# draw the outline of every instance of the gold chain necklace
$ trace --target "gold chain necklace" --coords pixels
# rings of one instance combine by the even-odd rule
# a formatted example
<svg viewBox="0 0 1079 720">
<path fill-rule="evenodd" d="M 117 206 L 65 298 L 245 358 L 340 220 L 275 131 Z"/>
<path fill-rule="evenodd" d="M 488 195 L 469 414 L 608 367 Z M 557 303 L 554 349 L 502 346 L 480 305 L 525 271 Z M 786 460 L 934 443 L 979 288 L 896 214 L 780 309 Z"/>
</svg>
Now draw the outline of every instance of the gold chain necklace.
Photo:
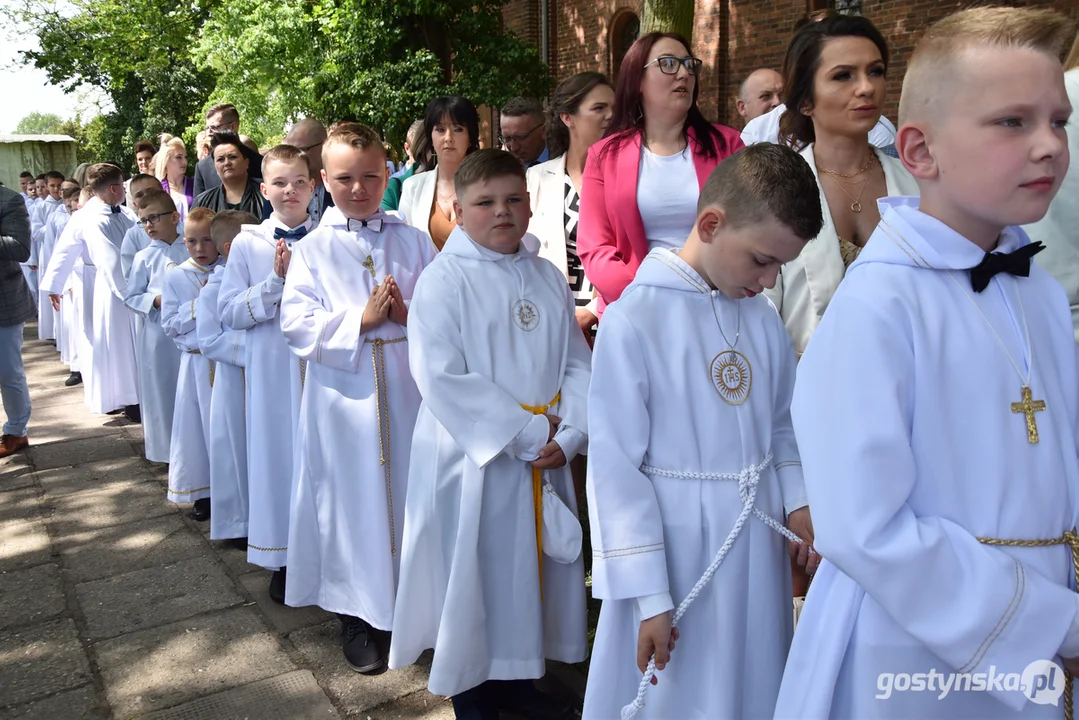
<svg viewBox="0 0 1079 720">
<path fill-rule="evenodd" d="M 741 305 L 736 300 L 737 314 L 737 322 L 735 340 L 731 344 L 724 332 L 715 305 L 715 300 L 719 291 L 711 291 L 710 304 L 721 335 L 730 349 L 719 353 L 714 357 L 709 366 L 709 375 L 712 383 L 717 392 L 724 401 L 732 405 L 740 405 L 746 401 L 750 392 L 752 383 L 752 369 L 745 355 L 735 350 L 740 334 Z"/>
<path fill-rule="evenodd" d="M 819 171 L 831 175 L 844 178 L 851 178 L 856 177 L 865 173 L 872 167 L 875 157 L 874 153 L 870 152 L 869 157 L 865 165 L 859 170 L 853 173 L 847 174 L 841 173 L 837 171 L 827 169 L 817 164 L 816 166 Z"/>
<path fill-rule="evenodd" d="M 867 185 L 867 180 L 862 182 L 861 188 L 856 197 L 851 195 L 841 183 L 835 178 L 831 178 L 835 184 L 852 202 L 850 206 L 851 211 L 855 213 L 860 213 L 862 210 L 860 199 L 864 192 Z"/>
</svg>

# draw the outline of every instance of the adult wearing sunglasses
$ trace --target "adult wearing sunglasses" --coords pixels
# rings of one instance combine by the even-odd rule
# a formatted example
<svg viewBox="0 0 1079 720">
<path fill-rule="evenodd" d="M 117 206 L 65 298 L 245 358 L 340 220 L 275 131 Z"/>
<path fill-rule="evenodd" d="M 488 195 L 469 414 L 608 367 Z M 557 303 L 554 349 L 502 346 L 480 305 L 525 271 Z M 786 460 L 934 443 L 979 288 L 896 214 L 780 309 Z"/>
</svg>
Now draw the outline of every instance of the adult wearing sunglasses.
<svg viewBox="0 0 1079 720">
<path fill-rule="evenodd" d="M 238 111 L 234 105 L 226 103 L 213 106 L 207 111 L 205 131 L 211 142 L 214 135 L 221 132 L 239 133 L 240 118 Z M 210 149 L 211 153 L 199 161 L 195 169 L 193 193 L 196 198 L 206 191 L 222 184 Z M 261 180 L 262 176 L 261 168 L 262 156 L 241 142 L 238 147 L 247 159 L 249 178 Z"/>
<path fill-rule="evenodd" d="M 546 118 L 542 104 L 538 100 L 531 98 L 517 97 L 508 102 L 500 110 L 500 123 L 501 131 L 499 140 L 503 148 L 519 159 L 526 168 L 545 162 L 550 158 L 546 142 L 547 132 Z"/>
<path fill-rule="evenodd" d="M 604 139 L 591 147 L 583 175 L 577 248 L 586 274 L 600 294 L 598 313 L 601 317 L 606 305 L 616 300 L 633 279 L 642 260 L 655 247 L 679 249 L 693 227 L 700 189 L 716 165 L 744 145 L 735 129 L 707 122 L 697 105 L 698 78 L 703 62 L 690 54 L 688 40 L 677 34 L 651 33 L 638 39 L 625 54 L 617 83 L 613 114 Z"/>
</svg>

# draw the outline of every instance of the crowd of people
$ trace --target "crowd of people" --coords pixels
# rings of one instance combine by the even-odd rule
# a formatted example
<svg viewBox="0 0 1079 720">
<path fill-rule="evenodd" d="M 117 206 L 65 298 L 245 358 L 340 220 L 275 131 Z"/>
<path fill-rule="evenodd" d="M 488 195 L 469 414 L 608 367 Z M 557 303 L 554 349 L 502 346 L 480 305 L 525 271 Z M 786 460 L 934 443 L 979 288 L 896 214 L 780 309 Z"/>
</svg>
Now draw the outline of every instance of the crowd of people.
<svg viewBox="0 0 1079 720">
<path fill-rule="evenodd" d="M 397 168 L 378 132 L 355 122 L 296 121 L 280 144 L 261 153 L 242 139 L 235 106 L 210 107 L 192 178 L 183 141 L 171 135 L 135 146 L 135 176 L 108 162 L 22 179 L 23 198 L 0 187 L 0 358 L 6 414 L 0 456 L 26 448 L 30 403 L 18 356 L 23 323 L 35 318 L 95 413 L 121 412 L 143 425 L 147 460 L 168 464 L 168 497 L 271 573 L 269 597 L 291 607 L 317 605 L 341 618 L 343 662 L 360 674 L 408 666 L 434 648 L 429 684 L 464 719 L 575 717 L 575 709 L 535 688 L 547 661 L 590 662 L 584 718 L 999 717 L 1071 706 L 1072 674 L 1079 670 L 1079 601 L 1071 568 L 1079 565 L 1079 366 L 1079 280 L 1031 263 L 1045 246 L 1067 259 L 1074 237 L 1077 173 L 1069 171 L 1068 119 L 1079 94 L 1079 41 L 1066 18 L 1049 10 L 983 8 L 955 12 L 925 32 L 906 68 L 897 127 L 883 116 L 890 48 L 871 20 L 825 12 L 797 24 L 781 71 L 755 70 L 738 90 L 743 132 L 709 122 L 696 104 L 702 63 L 678 34 L 648 33 L 629 47 L 616 83 L 594 71 L 563 79 L 545 106 L 521 97 L 501 107 L 499 149 L 482 147 L 478 109 L 465 97 L 436 97 L 407 133 L 407 163 Z M 899 675 L 956 674 L 955 692 L 906 693 Z M 591 596 L 604 602 L 590 648 L 582 512 L 589 514 Z M 800 616 L 791 610 L 800 573 L 814 577 Z M 997 672 L 1026 685 L 972 681 Z"/>
</svg>

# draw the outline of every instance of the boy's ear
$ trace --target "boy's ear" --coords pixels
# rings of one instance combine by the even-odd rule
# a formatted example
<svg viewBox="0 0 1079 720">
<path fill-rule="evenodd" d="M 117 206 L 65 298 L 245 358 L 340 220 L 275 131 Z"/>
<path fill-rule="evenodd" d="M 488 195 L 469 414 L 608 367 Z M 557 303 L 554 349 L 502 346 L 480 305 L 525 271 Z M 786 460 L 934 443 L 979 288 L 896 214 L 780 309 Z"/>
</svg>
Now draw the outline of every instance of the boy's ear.
<svg viewBox="0 0 1079 720">
<path fill-rule="evenodd" d="M 895 147 L 900 159 L 904 166 L 916 180 L 931 180 L 936 178 L 940 172 L 930 147 L 930 141 L 923 123 L 917 122 L 912 122 L 902 125 L 897 132 L 895 143 Z"/>
<path fill-rule="evenodd" d="M 260 182 L 260 192 L 265 200 L 269 200 L 267 193 L 267 186 L 265 182 Z"/>
<path fill-rule="evenodd" d="M 699 214 L 696 223 L 697 233 L 702 242 L 711 243 L 714 239 L 715 234 L 724 228 L 727 223 L 724 210 L 720 208 L 712 206 L 708 206 Z"/>
<path fill-rule="evenodd" d="M 463 209 L 459 199 L 455 197 L 453 204 L 454 213 L 456 220 L 456 225 L 463 227 L 463 223 L 462 212 Z"/>
</svg>

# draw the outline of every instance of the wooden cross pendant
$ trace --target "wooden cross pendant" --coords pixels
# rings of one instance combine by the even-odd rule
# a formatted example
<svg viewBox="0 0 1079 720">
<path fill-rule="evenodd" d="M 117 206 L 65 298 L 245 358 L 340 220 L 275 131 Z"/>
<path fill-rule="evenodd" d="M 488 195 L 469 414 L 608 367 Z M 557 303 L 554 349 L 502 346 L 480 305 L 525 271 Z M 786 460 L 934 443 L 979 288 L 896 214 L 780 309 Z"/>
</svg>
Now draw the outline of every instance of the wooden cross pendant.
<svg viewBox="0 0 1079 720">
<path fill-rule="evenodd" d="M 1022 386 L 1022 401 L 1010 404 L 1012 413 L 1022 413 L 1026 415 L 1026 420 L 1028 439 L 1028 443 L 1035 444 L 1039 442 L 1039 436 L 1034 413 L 1038 411 L 1043 411 L 1047 408 L 1044 400 L 1032 400 L 1032 392 L 1029 386 Z"/>
<path fill-rule="evenodd" d="M 375 271 L 374 264 L 372 256 L 369 255 L 365 261 L 361 264 L 366 268 L 367 268 L 373 279 L 375 276 Z"/>
</svg>

